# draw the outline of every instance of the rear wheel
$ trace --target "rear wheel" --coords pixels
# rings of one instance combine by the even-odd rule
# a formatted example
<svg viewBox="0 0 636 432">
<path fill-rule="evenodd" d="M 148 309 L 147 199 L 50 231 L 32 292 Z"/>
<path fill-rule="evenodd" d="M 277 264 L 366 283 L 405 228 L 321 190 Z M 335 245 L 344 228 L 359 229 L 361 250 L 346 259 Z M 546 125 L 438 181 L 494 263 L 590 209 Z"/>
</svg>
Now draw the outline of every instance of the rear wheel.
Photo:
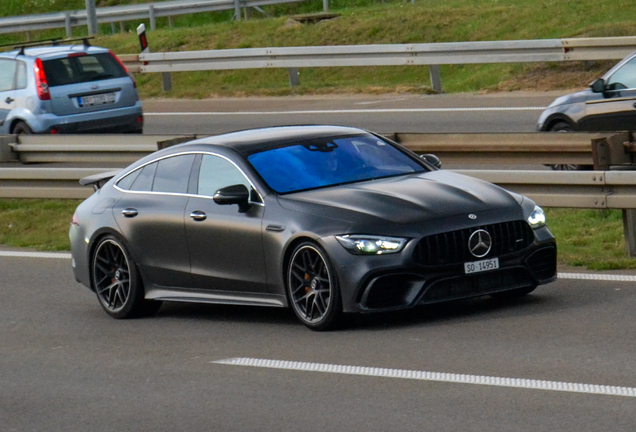
<svg viewBox="0 0 636 432">
<path fill-rule="evenodd" d="M 342 312 L 340 289 L 335 272 L 325 252 L 316 244 L 310 242 L 306 242 L 297 246 L 292 253 L 287 272 L 287 291 L 292 308 L 300 321 L 312 330 L 322 331 L 336 328 L 340 324 Z"/>
<path fill-rule="evenodd" d="M 107 314 L 114 318 L 121 319 L 131 318 L 153 314 L 160 308 L 162 302 L 145 300 L 143 286 L 134 262 L 123 244 L 115 236 L 108 236 L 101 240 L 97 246 L 92 261 L 92 269 L 93 285 L 100 304 Z"/>
<path fill-rule="evenodd" d="M 14 126 L 13 131 L 12 133 L 17 135 L 24 134 L 33 134 L 33 132 L 31 128 L 24 122 L 20 121 Z"/>
</svg>

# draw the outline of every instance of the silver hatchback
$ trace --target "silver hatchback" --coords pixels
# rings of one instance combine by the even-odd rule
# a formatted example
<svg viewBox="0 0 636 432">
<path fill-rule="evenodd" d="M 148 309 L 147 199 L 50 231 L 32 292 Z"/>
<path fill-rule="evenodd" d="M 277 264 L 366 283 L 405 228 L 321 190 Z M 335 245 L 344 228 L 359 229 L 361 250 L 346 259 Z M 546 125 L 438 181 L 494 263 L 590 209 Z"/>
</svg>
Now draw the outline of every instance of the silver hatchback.
<svg viewBox="0 0 636 432">
<path fill-rule="evenodd" d="M 83 44 L 71 45 L 37 46 L 43 44 L 26 44 L 11 51 L 0 53 L 0 134 L 23 133 L 53 134 L 58 133 L 141 133 L 143 129 L 143 113 L 135 82 L 121 61 L 108 49 L 90 46 L 85 39 Z"/>
</svg>

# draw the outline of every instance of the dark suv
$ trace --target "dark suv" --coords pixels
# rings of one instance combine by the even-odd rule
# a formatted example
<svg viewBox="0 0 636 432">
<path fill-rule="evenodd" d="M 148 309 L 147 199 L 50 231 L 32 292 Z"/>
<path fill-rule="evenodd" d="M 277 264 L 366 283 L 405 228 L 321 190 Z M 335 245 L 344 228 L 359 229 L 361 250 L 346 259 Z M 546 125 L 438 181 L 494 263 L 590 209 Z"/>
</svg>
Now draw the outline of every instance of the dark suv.
<svg viewBox="0 0 636 432">
<path fill-rule="evenodd" d="M 85 39 L 83 44 L 70 45 L 38 46 L 43 44 L 26 44 L 11 51 L 0 53 L 0 134 L 21 133 L 141 133 L 143 128 L 143 113 L 135 82 L 121 61 L 108 49 L 90 46 Z"/>
</svg>

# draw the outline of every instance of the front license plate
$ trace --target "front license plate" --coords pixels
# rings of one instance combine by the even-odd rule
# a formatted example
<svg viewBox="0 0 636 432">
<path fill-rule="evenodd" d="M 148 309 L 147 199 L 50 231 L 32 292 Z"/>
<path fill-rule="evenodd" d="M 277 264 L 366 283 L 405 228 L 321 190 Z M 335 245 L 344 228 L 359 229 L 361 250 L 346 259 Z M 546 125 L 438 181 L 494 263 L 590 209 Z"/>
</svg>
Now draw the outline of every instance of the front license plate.
<svg viewBox="0 0 636 432">
<path fill-rule="evenodd" d="M 482 272 L 490 270 L 499 269 L 499 263 L 498 258 L 491 259 L 473 262 L 464 263 L 465 271 L 466 274 Z"/>
<path fill-rule="evenodd" d="M 115 103 L 115 93 L 106 93 L 104 94 L 91 95 L 80 97 L 78 97 L 78 103 L 80 107 L 98 105 L 111 103 Z"/>
</svg>

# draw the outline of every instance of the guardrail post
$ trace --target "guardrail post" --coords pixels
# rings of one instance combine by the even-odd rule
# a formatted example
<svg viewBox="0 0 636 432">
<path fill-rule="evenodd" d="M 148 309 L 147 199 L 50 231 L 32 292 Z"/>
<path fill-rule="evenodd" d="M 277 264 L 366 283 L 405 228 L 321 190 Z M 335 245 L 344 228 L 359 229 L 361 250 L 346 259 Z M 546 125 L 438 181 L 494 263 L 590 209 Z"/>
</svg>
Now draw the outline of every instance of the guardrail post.
<svg viewBox="0 0 636 432">
<path fill-rule="evenodd" d="M 242 20 L 241 19 L 240 0 L 234 0 L 234 8 L 235 10 L 233 19 L 238 21 Z"/>
<path fill-rule="evenodd" d="M 67 11 L 65 13 L 65 25 L 66 37 L 71 39 L 72 35 L 71 18 L 70 13 L 71 12 Z"/>
<path fill-rule="evenodd" d="M 13 151 L 11 144 L 15 144 L 16 142 L 15 136 L 2 136 L 0 139 L 0 162 L 19 161 L 18 154 Z"/>
<path fill-rule="evenodd" d="M 171 73 L 167 72 L 163 72 L 162 75 L 162 81 L 163 91 L 166 92 L 171 91 L 172 87 Z"/>
<path fill-rule="evenodd" d="M 329 10 L 329 0 L 323 0 L 323 10 L 324 12 L 328 12 Z"/>
<path fill-rule="evenodd" d="M 154 5 L 150 3 L 149 8 L 149 17 L 151 30 L 156 30 L 156 21 Z"/>
<path fill-rule="evenodd" d="M 297 68 L 289 68 L 288 70 L 290 82 L 290 87 L 295 87 L 300 85 L 299 78 L 299 69 Z"/>
<path fill-rule="evenodd" d="M 85 0 L 87 17 L 88 35 L 92 36 L 98 33 L 98 26 L 96 12 L 95 0 Z"/>
<path fill-rule="evenodd" d="M 172 16 L 168 16 L 168 23 L 170 28 L 173 28 L 174 26 L 174 20 Z"/>
<path fill-rule="evenodd" d="M 122 33 L 126 33 L 126 23 L 122 21 L 118 24 L 120 24 L 120 32 Z"/>
<path fill-rule="evenodd" d="M 429 67 L 429 71 L 431 83 L 432 88 L 434 92 L 438 93 L 442 93 L 442 89 L 441 78 L 439 67 L 438 65 L 430 65 Z"/>
<path fill-rule="evenodd" d="M 117 31 L 116 25 L 115 22 L 112 22 L 110 23 L 111 27 L 111 34 L 115 34 Z"/>
<path fill-rule="evenodd" d="M 636 256 L 636 209 L 622 209 L 623 216 L 624 234 L 626 251 L 629 256 L 632 257 Z"/>
</svg>

